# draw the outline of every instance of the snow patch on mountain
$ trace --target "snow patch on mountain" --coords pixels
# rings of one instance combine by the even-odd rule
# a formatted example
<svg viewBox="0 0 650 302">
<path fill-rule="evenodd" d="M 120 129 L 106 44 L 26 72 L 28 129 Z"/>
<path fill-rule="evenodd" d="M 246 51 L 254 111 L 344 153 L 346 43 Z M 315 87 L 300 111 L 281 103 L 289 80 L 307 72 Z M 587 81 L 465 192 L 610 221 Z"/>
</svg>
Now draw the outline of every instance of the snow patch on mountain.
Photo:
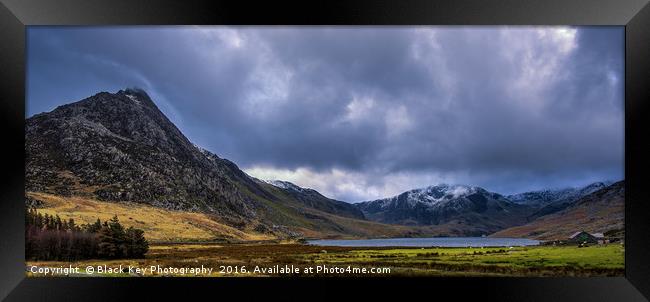
<svg viewBox="0 0 650 302">
<path fill-rule="evenodd" d="M 521 193 L 505 196 L 511 201 L 518 204 L 539 205 L 543 205 L 564 200 L 574 200 L 592 193 L 608 186 L 614 182 L 608 181 L 603 182 L 596 182 L 583 187 L 577 187 L 558 189 L 553 190 L 548 189 Z"/>
<path fill-rule="evenodd" d="M 275 180 L 264 180 L 264 182 L 265 182 L 279 188 L 284 189 L 291 190 L 299 192 L 303 192 L 308 190 L 310 189 L 304 188 L 303 188 L 292 183 L 287 181 Z"/>
<path fill-rule="evenodd" d="M 139 105 L 141 104 L 140 102 L 135 95 L 127 94 L 125 96 L 134 102 Z"/>
<path fill-rule="evenodd" d="M 460 204 L 452 202 L 476 193 L 488 193 L 487 191 L 481 188 L 472 186 L 460 185 L 439 184 L 422 188 L 411 190 L 396 196 L 375 201 L 379 203 L 381 208 L 386 208 L 401 200 L 405 201 L 408 206 L 412 208 L 418 205 L 422 205 L 429 207 L 449 206 L 454 207 L 455 205 L 460 206 Z"/>
</svg>

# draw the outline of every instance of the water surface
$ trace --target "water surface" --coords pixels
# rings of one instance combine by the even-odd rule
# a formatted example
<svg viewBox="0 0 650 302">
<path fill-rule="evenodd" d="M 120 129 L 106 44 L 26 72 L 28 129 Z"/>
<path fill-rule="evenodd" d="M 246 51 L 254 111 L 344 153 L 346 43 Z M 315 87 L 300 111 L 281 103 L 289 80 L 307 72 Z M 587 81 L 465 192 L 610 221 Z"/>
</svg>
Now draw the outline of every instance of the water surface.
<svg viewBox="0 0 650 302">
<path fill-rule="evenodd" d="M 430 238 L 398 238 L 376 239 L 346 240 L 312 240 L 308 241 L 309 244 L 321 246 L 367 247 L 384 247 L 388 246 L 403 247 L 496 247 L 525 246 L 538 245 L 540 242 L 536 240 L 519 238 L 500 238 L 478 237 L 434 237 Z"/>
</svg>

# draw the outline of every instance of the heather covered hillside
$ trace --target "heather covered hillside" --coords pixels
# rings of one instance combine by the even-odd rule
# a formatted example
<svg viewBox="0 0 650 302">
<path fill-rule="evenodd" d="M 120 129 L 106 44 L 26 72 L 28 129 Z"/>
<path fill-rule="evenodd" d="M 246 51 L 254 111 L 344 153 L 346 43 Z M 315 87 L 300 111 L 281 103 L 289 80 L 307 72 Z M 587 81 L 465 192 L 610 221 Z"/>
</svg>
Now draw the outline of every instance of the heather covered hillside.
<svg viewBox="0 0 650 302">
<path fill-rule="evenodd" d="M 50 112 L 39 114 L 27 119 L 25 128 L 26 170 L 26 192 L 49 194 L 66 198 L 80 197 L 103 202 L 146 204 L 163 210 L 203 213 L 218 223 L 260 236 L 290 237 L 313 236 L 384 236 L 388 234 L 408 234 L 410 230 L 399 231 L 399 227 L 372 227 L 372 223 L 361 221 L 357 224 L 371 226 L 358 228 L 355 220 L 363 220 L 363 214 L 352 205 L 327 198 L 312 190 L 298 190 L 279 187 L 250 177 L 231 162 L 192 144 L 158 108 L 145 91 L 128 88 L 115 93 L 102 92 L 81 101 L 61 106 Z M 31 195 L 33 200 L 45 195 Z M 427 230 L 419 230 L 425 235 Z M 242 238 L 247 236 L 233 235 Z"/>
</svg>

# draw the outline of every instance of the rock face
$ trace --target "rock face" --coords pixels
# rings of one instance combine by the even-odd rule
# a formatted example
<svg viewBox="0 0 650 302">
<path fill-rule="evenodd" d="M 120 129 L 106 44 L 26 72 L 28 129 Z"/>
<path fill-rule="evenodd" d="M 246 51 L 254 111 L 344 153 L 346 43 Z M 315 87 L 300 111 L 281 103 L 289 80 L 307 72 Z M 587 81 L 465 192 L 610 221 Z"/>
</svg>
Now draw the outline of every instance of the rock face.
<svg viewBox="0 0 650 302">
<path fill-rule="evenodd" d="M 246 187 L 255 192 L 263 191 L 255 182 L 251 180 L 232 163 L 205 152 L 193 145 L 157 107 L 144 90 L 128 89 L 113 93 L 102 92 L 78 102 L 61 106 L 50 112 L 36 115 L 26 120 L 25 130 L 26 170 L 26 191 L 44 191 L 63 195 L 78 194 L 89 194 L 108 201 L 135 201 L 169 209 L 199 211 L 218 214 L 225 217 L 240 218 L 251 218 L 255 216 L 256 201 L 241 191 L 240 187 Z"/>
<path fill-rule="evenodd" d="M 364 202 L 357 205 L 368 219 L 381 222 L 411 225 L 438 225 L 453 224 L 455 228 L 462 228 L 466 230 L 465 234 L 472 235 L 482 235 L 491 233 L 509 226 L 525 223 L 525 215 L 533 209 L 524 205 L 520 205 L 512 202 L 500 194 L 489 192 L 483 188 L 459 185 L 449 185 L 443 184 L 420 189 L 412 190 L 390 198 Z"/>
<path fill-rule="evenodd" d="M 213 219 L 247 232 L 268 234 L 281 238 L 307 236 L 315 238 L 345 236 L 374 237 L 390 234 L 398 235 L 411 233 L 410 229 L 363 221 L 363 214 L 355 206 L 325 197 L 313 190 L 300 188 L 281 188 L 251 177 L 239 169 L 237 165 L 191 143 L 159 109 L 144 91 L 137 89 L 128 89 L 114 93 L 102 92 L 81 101 L 61 106 L 50 112 L 36 115 L 25 120 L 26 192 L 41 192 L 64 196 L 80 196 L 112 202 L 126 201 L 146 204 L 167 209 L 207 213 Z M 38 201 L 26 200 L 30 205 Z"/>
<path fill-rule="evenodd" d="M 364 215 L 361 210 L 360 210 L 352 204 L 345 202 L 331 199 L 324 196 L 312 189 L 300 187 L 290 182 L 274 180 L 266 182 L 283 190 L 287 194 L 292 196 L 292 197 L 306 206 L 312 208 L 328 213 L 334 214 L 340 216 L 361 219 L 365 219 Z"/>
</svg>

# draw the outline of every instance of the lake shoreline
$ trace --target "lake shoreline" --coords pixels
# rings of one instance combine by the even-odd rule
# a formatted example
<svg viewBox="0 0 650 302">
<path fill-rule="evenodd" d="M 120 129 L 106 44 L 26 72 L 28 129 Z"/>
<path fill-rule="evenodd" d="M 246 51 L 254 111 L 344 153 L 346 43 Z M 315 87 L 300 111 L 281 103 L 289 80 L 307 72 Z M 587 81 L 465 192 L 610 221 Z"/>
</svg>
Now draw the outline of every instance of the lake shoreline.
<svg viewBox="0 0 650 302">
<path fill-rule="evenodd" d="M 400 238 L 368 239 L 338 240 L 329 239 L 317 240 L 308 240 L 307 244 L 319 246 L 372 247 L 435 247 L 480 248 L 493 247 L 534 246 L 541 245 L 543 241 L 523 238 L 506 238 L 484 237 L 427 237 L 425 238 Z"/>
</svg>

